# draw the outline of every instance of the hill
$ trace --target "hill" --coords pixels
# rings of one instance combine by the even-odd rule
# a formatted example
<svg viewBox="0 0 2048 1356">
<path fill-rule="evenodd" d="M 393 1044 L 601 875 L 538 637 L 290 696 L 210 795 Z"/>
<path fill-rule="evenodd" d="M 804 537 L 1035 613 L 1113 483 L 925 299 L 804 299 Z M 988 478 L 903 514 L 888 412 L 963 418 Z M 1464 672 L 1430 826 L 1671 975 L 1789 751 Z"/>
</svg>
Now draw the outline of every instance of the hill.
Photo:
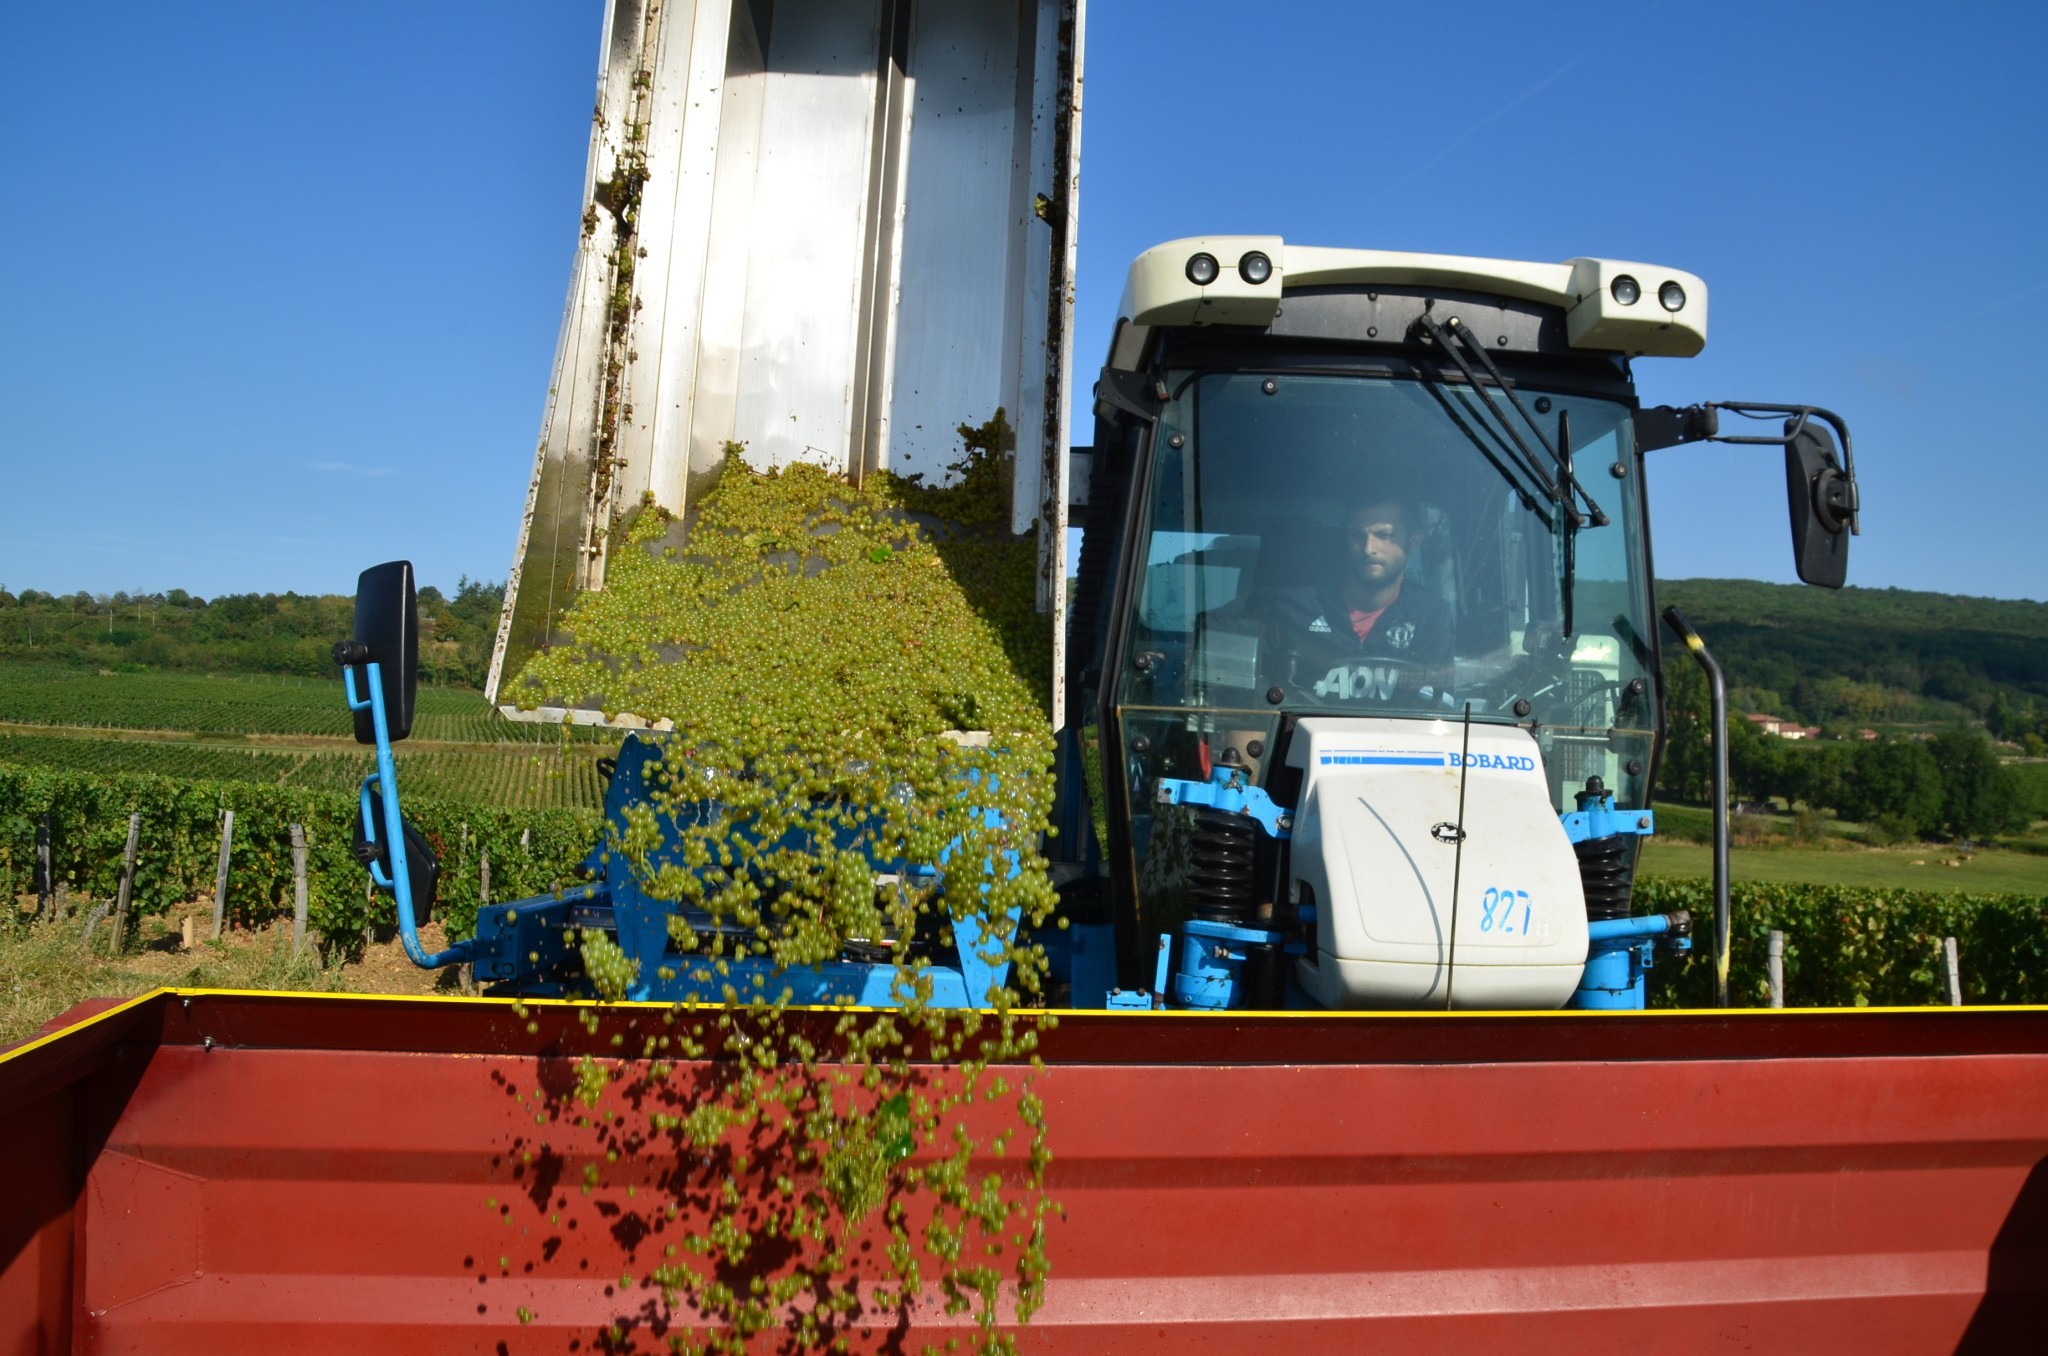
<svg viewBox="0 0 2048 1356">
<path fill-rule="evenodd" d="M 1727 672 L 1734 708 L 1793 717 L 1811 725 L 1892 726 L 1981 721 L 2001 738 L 2018 738 L 2028 731 L 2048 735 L 2048 603 L 1971 597 L 1894 589 L 1846 588 L 1838 592 L 1744 580 L 1692 579 L 1659 581 L 1659 605 L 1676 604 L 1702 633 Z"/>
<path fill-rule="evenodd" d="M 50 594 L 30 589 L 15 595 L 0 587 L 0 659 L 127 672 L 150 670 L 333 677 L 331 645 L 352 631 L 353 597 L 343 595 L 237 594 L 207 600 L 178 589 L 147 595 Z M 483 687 L 502 599 L 502 586 L 464 578 L 451 598 L 430 585 L 420 590 L 422 676 L 428 682 Z"/>
</svg>

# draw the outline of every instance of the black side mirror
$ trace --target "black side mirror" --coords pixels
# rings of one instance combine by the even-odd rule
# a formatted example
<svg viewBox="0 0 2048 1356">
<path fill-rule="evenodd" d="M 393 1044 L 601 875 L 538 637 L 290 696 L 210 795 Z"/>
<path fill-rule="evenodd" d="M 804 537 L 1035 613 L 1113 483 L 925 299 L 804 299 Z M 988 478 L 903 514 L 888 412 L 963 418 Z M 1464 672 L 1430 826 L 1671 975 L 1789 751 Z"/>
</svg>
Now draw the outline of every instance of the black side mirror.
<svg viewBox="0 0 2048 1356">
<path fill-rule="evenodd" d="M 1789 513 L 1796 569 L 1804 583 L 1830 588 L 1841 588 L 1847 576 L 1851 521 L 1856 510 L 1854 485 L 1843 468 L 1831 431 L 1819 420 L 1793 419 L 1786 423 L 1785 458 Z"/>
<path fill-rule="evenodd" d="M 393 744 L 408 736 L 414 716 L 418 661 L 418 623 L 414 575 L 410 561 L 393 561 L 366 569 L 359 577 L 355 604 L 354 639 L 336 646 L 336 661 L 354 668 L 358 699 L 367 696 L 367 662 L 379 663 L 388 737 Z M 376 741 L 372 711 L 354 712 L 354 736 L 360 744 L 373 745 Z"/>
<path fill-rule="evenodd" d="M 438 858 L 430 843 L 410 820 L 401 818 L 411 900 L 415 927 L 430 921 L 436 898 L 439 872 Z M 387 877 L 391 877 L 391 855 L 384 843 L 371 844 L 366 837 L 360 816 L 356 816 L 351 852 L 366 870 L 374 863 L 381 864 Z M 370 792 L 372 821 L 382 830 L 384 823 L 384 801 L 380 791 L 374 787 Z"/>
</svg>

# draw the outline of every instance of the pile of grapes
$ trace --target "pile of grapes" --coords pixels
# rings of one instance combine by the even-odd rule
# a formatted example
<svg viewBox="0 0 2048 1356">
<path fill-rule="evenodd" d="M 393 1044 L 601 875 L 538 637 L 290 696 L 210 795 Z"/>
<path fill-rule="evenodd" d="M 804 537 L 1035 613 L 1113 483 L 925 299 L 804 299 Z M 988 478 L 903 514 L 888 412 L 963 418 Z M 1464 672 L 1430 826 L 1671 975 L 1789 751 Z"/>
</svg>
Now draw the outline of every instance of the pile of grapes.
<svg viewBox="0 0 2048 1356">
<path fill-rule="evenodd" d="M 1008 1349 L 996 1317 L 1028 1319 L 1043 1293 L 1046 1146 L 1041 1102 L 1032 1092 L 1043 952 L 1023 941 L 1055 904 L 1040 848 L 1050 809 L 1049 628 L 1035 608 L 1036 542 L 1008 533 L 1008 430 L 1001 411 L 986 426 L 961 428 L 968 452 L 945 487 L 876 474 L 857 486 L 806 464 L 755 473 L 732 448 L 719 480 L 683 524 L 645 503 L 613 541 L 603 590 L 580 596 L 563 624 L 572 639 L 535 658 L 506 689 L 512 701 L 590 707 L 673 723 L 643 802 L 609 836 L 647 894 L 674 904 L 668 960 L 724 1003 L 676 1010 L 670 1035 L 580 1083 L 592 1107 L 607 1079 L 647 1085 L 628 1103 L 653 1108 L 632 1152 L 674 1155 L 683 1242 L 651 1277 L 680 1318 L 682 1348 L 740 1350 L 750 1334 L 779 1327 L 817 1345 L 927 1303 L 976 1316 L 984 1349 Z M 796 1010 L 779 974 L 852 954 L 895 959 L 895 1004 L 887 1013 Z M 915 962 L 945 957 L 956 923 L 973 919 L 984 958 L 1009 967 L 973 1012 L 935 1008 Z M 606 932 L 576 938 L 598 996 L 615 999 L 639 977 Z M 904 863 L 938 867 L 922 885 Z"/>
</svg>

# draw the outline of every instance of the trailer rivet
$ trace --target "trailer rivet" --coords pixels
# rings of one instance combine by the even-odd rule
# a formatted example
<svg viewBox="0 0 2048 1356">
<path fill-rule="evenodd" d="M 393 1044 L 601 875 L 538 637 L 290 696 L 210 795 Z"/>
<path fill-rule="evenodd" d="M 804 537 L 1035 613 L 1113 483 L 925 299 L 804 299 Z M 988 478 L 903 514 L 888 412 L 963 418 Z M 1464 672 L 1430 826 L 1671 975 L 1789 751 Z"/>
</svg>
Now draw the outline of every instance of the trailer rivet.
<svg viewBox="0 0 2048 1356">
<path fill-rule="evenodd" d="M 1278 705 L 1284 702 L 1285 696 L 1284 690 L 1277 685 L 1269 688 L 1265 694 L 1269 704 Z"/>
<path fill-rule="evenodd" d="M 1168 439 L 1168 443 L 1171 448 L 1178 449 L 1184 447 L 1186 440 L 1185 435 L 1177 432 L 1170 435 Z"/>
<path fill-rule="evenodd" d="M 1378 330 L 1376 326 L 1369 326 L 1367 333 L 1369 338 L 1377 338 Z"/>
<path fill-rule="evenodd" d="M 1517 717 L 1525 717 L 1529 715 L 1531 706 L 1527 699 L 1517 699 L 1514 703 L 1512 708 L 1514 713 Z"/>
<path fill-rule="evenodd" d="M 1628 474 L 1628 468 L 1625 462 L 1617 460 L 1610 467 L 1610 475 L 1617 480 L 1626 478 Z"/>
<path fill-rule="evenodd" d="M 1276 393 L 1278 388 L 1278 384 L 1276 380 L 1269 378 L 1262 383 L 1261 389 L 1263 393 L 1270 396 Z"/>
<path fill-rule="evenodd" d="M 1640 775 L 1643 769 L 1643 765 L 1640 759 L 1632 759 L 1626 764 L 1625 769 L 1628 775 L 1633 776 Z"/>
</svg>

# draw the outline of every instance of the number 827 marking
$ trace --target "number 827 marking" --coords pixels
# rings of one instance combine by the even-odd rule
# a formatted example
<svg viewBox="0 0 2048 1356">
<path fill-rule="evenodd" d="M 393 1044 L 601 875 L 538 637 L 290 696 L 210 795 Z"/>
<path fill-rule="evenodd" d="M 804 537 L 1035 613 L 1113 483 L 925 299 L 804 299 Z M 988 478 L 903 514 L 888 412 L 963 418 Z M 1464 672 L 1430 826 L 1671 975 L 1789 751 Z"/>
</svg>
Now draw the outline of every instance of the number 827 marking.
<svg viewBox="0 0 2048 1356">
<path fill-rule="evenodd" d="M 1504 935 L 1529 935 L 1532 913 L 1531 897 L 1527 891 L 1510 888 L 1489 887 L 1481 898 L 1482 914 L 1480 929 L 1482 933 L 1497 932 Z"/>
</svg>

